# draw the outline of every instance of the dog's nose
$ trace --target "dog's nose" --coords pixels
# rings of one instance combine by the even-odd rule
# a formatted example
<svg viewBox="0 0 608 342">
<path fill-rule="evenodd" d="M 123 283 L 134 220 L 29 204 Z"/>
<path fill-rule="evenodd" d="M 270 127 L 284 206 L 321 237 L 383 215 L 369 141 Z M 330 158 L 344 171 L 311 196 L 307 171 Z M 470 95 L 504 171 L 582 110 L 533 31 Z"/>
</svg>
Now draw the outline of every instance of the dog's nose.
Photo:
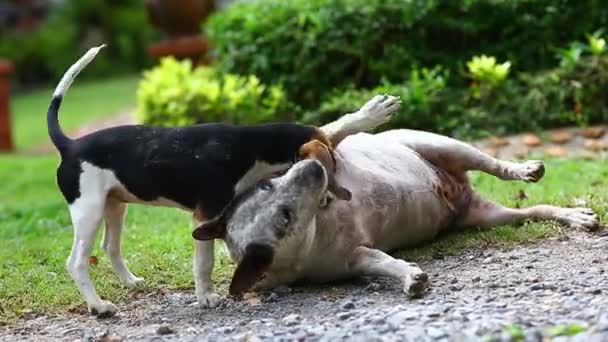
<svg viewBox="0 0 608 342">
<path fill-rule="evenodd" d="M 325 175 L 325 171 L 323 166 L 318 161 L 314 160 L 307 165 L 307 170 L 311 175 L 317 179 L 322 179 Z"/>
</svg>

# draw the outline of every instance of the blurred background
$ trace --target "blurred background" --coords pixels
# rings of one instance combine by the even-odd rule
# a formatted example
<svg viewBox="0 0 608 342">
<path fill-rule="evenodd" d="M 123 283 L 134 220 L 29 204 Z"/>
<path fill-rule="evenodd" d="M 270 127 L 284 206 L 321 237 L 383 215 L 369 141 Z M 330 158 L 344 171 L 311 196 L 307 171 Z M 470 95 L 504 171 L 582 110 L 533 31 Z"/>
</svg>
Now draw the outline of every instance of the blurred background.
<svg viewBox="0 0 608 342">
<path fill-rule="evenodd" d="M 109 45 L 80 76 L 67 100 L 61 119 L 67 130 L 79 134 L 110 125 L 133 122 L 161 125 L 179 125 L 219 121 L 242 123 L 294 120 L 306 123 L 324 123 L 355 109 L 375 93 L 384 92 L 402 96 L 405 107 L 386 128 L 401 127 L 429 130 L 465 139 L 473 139 L 566 126 L 583 126 L 606 121 L 608 95 L 604 32 L 608 19 L 608 6 L 596 0 L 553 1 L 545 0 L 381 0 L 248 0 L 3 0 L 0 5 L 0 72 L 10 85 L 11 118 L 0 123 L 4 136 L 10 123 L 12 146 L 19 151 L 39 152 L 48 150 L 44 114 L 51 90 L 68 67 L 90 47 L 104 43 Z"/>
</svg>

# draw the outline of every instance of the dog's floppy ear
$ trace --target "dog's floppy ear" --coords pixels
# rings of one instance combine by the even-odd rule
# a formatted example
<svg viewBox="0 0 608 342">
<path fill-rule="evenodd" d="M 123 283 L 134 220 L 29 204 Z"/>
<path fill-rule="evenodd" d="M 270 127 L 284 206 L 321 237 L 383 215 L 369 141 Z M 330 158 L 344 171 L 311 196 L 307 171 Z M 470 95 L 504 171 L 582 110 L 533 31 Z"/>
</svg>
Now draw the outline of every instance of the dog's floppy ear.
<svg viewBox="0 0 608 342">
<path fill-rule="evenodd" d="M 264 244 L 252 243 L 247 246 L 243 257 L 236 269 L 231 282 L 229 290 L 230 295 L 237 296 L 249 290 L 263 275 L 265 271 L 269 268 L 272 263 L 274 255 L 274 251 L 272 247 Z"/>
<path fill-rule="evenodd" d="M 202 224 L 193 230 L 192 237 L 197 240 L 202 240 L 204 241 L 224 238 L 226 233 L 226 223 L 223 215 L 220 215 L 215 218 Z"/>
</svg>

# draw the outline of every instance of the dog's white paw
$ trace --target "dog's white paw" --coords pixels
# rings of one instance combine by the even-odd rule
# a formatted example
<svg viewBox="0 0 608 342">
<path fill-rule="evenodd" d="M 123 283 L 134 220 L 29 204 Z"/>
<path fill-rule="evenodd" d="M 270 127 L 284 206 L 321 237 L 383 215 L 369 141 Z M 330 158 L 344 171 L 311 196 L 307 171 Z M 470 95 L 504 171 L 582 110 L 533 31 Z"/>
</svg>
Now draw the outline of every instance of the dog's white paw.
<svg viewBox="0 0 608 342">
<path fill-rule="evenodd" d="M 419 269 L 411 272 L 404 280 L 404 292 L 411 298 L 417 298 L 421 297 L 429 286 L 429 278 L 427 274 L 422 271 Z"/>
<path fill-rule="evenodd" d="M 90 304 L 88 308 L 90 313 L 100 318 L 106 318 L 114 316 L 117 313 L 118 309 L 114 304 L 108 301 L 101 300 L 98 304 L 91 305 Z"/>
<path fill-rule="evenodd" d="M 361 108 L 361 112 L 365 115 L 365 119 L 369 121 L 370 126 L 377 126 L 387 122 L 391 119 L 392 114 L 396 112 L 400 108 L 401 102 L 400 98 L 398 97 L 387 95 L 376 95 Z"/>
<path fill-rule="evenodd" d="M 133 275 L 122 280 L 123 287 L 124 286 L 128 288 L 134 288 L 140 285 L 144 282 L 144 278 L 140 277 L 137 277 Z"/>
<path fill-rule="evenodd" d="M 514 178 L 526 182 L 537 182 L 544 176 L 545 170 L 544 163 L 539 160 L 530 160 L 523 163 L 515 164 L 513 167 L 512 171 L 514 174 Z"/>
<path fill-rule="evenodd" d="M 588 208 L 559 208 L 560 212 L 558 215 L 559 221 L 568 226 L 576 229 L 593 230 L 599 228 L 599 222 L 598 218 L 596 214 L 592 209 Z"/>
<path fill-rule="evenodd" d="M 214 308 L 218 306 L 222 301 L 223 300 L 221 296 L 211 291 L 206 292 L 198 293 L 196 295 L 198 301 L 198 305 L 201 307 L 206 308 Z"/>
</svg>

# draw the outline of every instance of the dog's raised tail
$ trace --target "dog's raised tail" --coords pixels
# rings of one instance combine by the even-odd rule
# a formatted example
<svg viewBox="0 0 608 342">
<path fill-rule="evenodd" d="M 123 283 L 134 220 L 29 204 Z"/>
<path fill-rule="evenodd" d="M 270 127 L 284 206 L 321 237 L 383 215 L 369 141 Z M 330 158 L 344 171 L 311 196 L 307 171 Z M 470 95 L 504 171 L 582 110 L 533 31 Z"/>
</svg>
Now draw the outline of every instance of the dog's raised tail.
<svg viewBox="0 0 608 342">
<path fill-rule="evenodd" d="M 47 112 L 47 120 L 48 132 L 51 140 L 58 150 L 61 153 L 67 149 L 72 140 L 64 134 L 59 124 L 58 117 L 58 112 L 62 101 L 65 94 L 76 77 L 95 57 L 101 49 L 105 47 L 105 44 L 100 46 L 89 49 L 79 60 L 70 67 L 64 75 L 56 88 Z"/>
</svg>

